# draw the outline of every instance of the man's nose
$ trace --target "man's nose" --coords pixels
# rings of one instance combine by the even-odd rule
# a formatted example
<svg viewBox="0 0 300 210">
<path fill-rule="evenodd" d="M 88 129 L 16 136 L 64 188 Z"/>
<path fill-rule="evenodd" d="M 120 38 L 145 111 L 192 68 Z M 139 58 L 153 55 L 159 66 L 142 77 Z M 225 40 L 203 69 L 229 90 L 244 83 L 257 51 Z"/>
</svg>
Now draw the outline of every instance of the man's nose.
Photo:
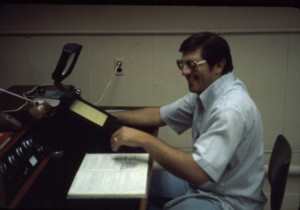
<svg viewBox="0 0 300 210">
<path fill-rule="evenodd" d="M 188 65 L 184 65 L 182 70 L 181 71 L 182 75 L 185 76 L 191 73 L 191 69 L 186 66 Z"/>
</svg>

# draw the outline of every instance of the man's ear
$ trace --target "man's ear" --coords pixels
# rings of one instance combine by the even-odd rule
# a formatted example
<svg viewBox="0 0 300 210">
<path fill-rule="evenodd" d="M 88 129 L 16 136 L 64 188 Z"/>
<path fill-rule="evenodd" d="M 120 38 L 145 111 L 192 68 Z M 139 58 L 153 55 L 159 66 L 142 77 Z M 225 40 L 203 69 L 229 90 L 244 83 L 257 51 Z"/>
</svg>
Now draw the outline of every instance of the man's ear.
<svg viewBox="0 0 300 210">
<path fill-rule="evenodd" d="M 220 75 L 222 75 L 222 73 L 226 64 L 226 60 L 225 59 L 221 59 L 220 62 L 219 62 L 215 65 L 216 69 L 216 73 Z"/>
</svg>

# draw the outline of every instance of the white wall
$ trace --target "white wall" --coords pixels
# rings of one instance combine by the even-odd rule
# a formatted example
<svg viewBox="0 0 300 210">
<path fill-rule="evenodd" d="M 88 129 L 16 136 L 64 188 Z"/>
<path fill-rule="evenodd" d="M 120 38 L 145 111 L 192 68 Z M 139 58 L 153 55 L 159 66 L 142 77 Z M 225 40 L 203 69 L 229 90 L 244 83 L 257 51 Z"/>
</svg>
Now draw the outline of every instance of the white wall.
<svg viewBox="0 0 300 210">
<path fill-rule="evenodd" d="M 251 95 L 257 103 L 262 115 L 265 133 L 265 152 L 267 165 L 272 147 L 276 137 L 280 133 L 285 135 L 292 145 L 293 155 L 292 164 L 299 167 L 300 163 L 300 143 L 299 139 L 300 111 L 299 83 L 300 73 L 300 10 L 295 8 L 267 7 L 222 7 L 170 6 L 112 6 L 90 5 L 1 5 L 0 10 L 0 87 L 7 88 L 15 84 L 39 84 L 52 83 L 51 75 L 56 65 L 64 44 L 71 42 L 82 44 L 83 48 L 78 61 L 72 74 L 64 83 L 74 85 L 82 90 L 84 98 L 92 102 L 98 101 L 113 74 L 113 64 L 115 58 L 123 58 L 124 64 L 125 76 L 114 77 L 100 105 L 129 106 L 159 106 L 170 102 L 187 93 L 187 86 L 185 80 L 177 69 L 175 60 L 181 56 L 178 50 L 179 46 L 184 39 L 193 32 L 204 31 L 220 32 L 230 43 L 236 75 L 245 82 Z M 299 195 L 300 185 L 299 174 L 290 176 L 283 209 L 296 209 L 299 204 Z M 159 132 L 161 138 L 185 150 L 190 150 L 191 139 L 190 132 L 178 136 L 168 129 L 164 128 Z M 268 182 L 264 190 L 268 193 Z"/>
</svg>

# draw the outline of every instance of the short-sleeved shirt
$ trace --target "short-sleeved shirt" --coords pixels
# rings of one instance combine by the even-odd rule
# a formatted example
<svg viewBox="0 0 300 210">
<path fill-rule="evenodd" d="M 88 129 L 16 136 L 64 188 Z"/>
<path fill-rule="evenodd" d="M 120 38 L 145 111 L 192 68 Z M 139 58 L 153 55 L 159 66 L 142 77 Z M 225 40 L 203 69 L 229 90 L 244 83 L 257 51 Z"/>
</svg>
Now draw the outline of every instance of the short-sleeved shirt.
<svg viewBox="0 0 300 210">
<path fill-rule="evenodd" d="M 233 73 L 229 73 L 222 76 L 203 91 L 200 95 L 195 93 L 190 93 L 178 100 L 168 105 L 161 107 L 160 111 L 163 121 L 170 127 L 179 134 L 192 127 L 193 147 L 192 155 L 197 164 L 210 176 L 212 180 L 205 183 L 201 186 L 192 186 L 188 196 L 197 196 L 206 197 L 217 203 L 224 209 L 239 209 L 256 210 L 263 209 L 266 199 L 262 191 L 264 176 L 264 162 L 263 129 L 260 114 L 255 104 L 249 95 L 245 86 L 240 80 L 235 77 Z"/>
</svg>

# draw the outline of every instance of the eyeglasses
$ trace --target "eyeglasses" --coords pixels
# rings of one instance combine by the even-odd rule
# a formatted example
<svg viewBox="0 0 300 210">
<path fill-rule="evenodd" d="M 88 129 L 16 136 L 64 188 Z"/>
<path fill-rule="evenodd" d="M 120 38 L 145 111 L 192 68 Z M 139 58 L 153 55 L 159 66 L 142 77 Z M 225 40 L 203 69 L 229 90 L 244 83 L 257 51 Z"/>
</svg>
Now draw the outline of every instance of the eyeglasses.
<svg viewBox="0 0 300 210">
<path fill-rule="evenodd" d="M 196 60 L 186 60 L 178 59 L 177 61 L 177 65 L 180 70 L 184 70 L 183 69 L 185 65 L 191 70 L 194 71 L 198 70 L 197 69 L 196 70 L 197 66 L 201 65 L 207 62 L 205 61 L 207 60 L 194 61 Z"/>
</svg>

